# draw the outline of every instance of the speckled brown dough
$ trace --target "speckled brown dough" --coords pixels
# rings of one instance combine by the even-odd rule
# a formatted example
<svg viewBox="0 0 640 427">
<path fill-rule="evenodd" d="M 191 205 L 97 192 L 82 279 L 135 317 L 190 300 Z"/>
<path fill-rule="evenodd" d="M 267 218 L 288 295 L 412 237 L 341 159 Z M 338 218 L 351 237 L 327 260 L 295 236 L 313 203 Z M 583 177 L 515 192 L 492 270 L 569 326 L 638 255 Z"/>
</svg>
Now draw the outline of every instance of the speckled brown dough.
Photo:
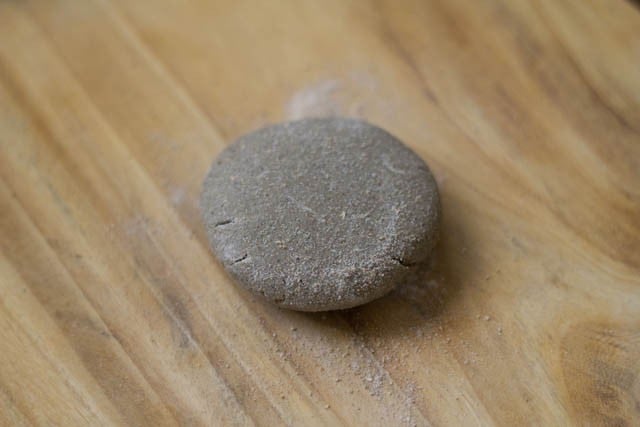
<svg viewBox="0 0 640 427">
<path fill-rule="evenodd" d="M 436 242 L 440 207 L 436 183 L 424 161 L 386 131 L 361 121 L 339 118 L 324 119 L 308 119 L 267 127 L 244 136 L 224 150 L 214 162 L 205 180 L 201 200 L 202 214 L 212 249 L 227 271 L 245 288 L 282 307 L 306 311 L 342 309 L 366 303 L 387 293 L 402 280 L 410 266 L 425 260 Z"/>
</svg>

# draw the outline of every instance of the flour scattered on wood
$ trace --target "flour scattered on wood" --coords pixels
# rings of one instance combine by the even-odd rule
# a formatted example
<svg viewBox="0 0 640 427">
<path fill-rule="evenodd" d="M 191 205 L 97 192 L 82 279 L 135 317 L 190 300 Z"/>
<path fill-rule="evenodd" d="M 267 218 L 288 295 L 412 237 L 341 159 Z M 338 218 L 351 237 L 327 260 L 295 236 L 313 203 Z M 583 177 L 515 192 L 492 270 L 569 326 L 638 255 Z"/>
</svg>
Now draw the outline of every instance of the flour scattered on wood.
<svg viewBox="0 0 640 427">
<path fill-rule="evenodd" d="M 169 198 L 173 206 L 177 207 L 183 204 L 187 195 L 186 191 L 183 187 L 179 186 L 171 186 L 169 190 Z"/>
<path fill-rule="evenodd" d="M 325 80 L 309 86 L 298 91 L 291 97 L 286 107 L 286 114 L 289 119 L 295 120 L 310 116 L 320 116 L 335 115 L 340 112 L 340 105 L 338 99 L 336 99 L 335 94 L 341 84 L 338 80 Z"/>
<path fill-rule="evenodd" d="M 351 71 L 353 72 L 338 77 L 319 80 L 296 91 L 290 98 L 285 106 L 285 116 L 289 119 L 295 120 L 307 117 L 322 117 L 340 115 L 355 117 L 364 117 L 366 112 L 372 110 L 381 111 L 388 115 L 396 114 L 389 96 L 379 93 L 379 85 L 374 75 L 367 71 Z"/>
</svg>

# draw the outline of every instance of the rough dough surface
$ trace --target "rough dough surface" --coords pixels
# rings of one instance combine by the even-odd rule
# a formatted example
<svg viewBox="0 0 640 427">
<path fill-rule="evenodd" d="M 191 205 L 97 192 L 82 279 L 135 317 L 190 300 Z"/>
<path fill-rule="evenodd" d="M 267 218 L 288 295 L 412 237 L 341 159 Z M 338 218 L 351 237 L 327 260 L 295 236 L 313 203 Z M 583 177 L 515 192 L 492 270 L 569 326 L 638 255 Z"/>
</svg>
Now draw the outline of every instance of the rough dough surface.
<svg viewBox="0 0 640 427">
<path fill-rule="evenodd" d="M 238 283 L 254 293 L 282 307 L 306 311 L 318 311 L 349 308 L 368 302 L 385 294 L 401 281 L 411 266 L 423 261 L 429 256 L 437 237 L 440 206 L 436 183 L 424 161 L 386 131 L 361 121 L 341 118 L 324 119 L 307 119 L 267 127 L 244 136 L 225 149 L 214 162 L 205 180 L 201 200 L 202 214 L 212 249 L 225 268 Z"/>
</svg>

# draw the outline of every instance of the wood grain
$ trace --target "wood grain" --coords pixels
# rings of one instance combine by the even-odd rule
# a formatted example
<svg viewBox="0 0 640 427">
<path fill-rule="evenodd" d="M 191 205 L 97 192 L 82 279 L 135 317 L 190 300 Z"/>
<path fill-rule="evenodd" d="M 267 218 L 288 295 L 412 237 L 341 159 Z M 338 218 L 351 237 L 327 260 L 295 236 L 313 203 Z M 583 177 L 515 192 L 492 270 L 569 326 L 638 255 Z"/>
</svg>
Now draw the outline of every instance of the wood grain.
<svg viewBox="0 0 640 427">
<path fill-rule="evenodd" d="M 624 0 L 337 1 L 312 2 L 3 0 L 0 7 L 0 425 L 638 425 L 640 417 L 640 8 Z M 295 313 L 271 307 L 235 287 L 209 253 L 198 211 L 199 185 L 213 157 L 234 138 L 266 123 L 331 113 L 365 118 L 397 135 L 430 164 L 439 182 L 443 205 L 443 237 L 430 268 L 387 297 L 357 309 L 323 314 Z"/>
</svg>

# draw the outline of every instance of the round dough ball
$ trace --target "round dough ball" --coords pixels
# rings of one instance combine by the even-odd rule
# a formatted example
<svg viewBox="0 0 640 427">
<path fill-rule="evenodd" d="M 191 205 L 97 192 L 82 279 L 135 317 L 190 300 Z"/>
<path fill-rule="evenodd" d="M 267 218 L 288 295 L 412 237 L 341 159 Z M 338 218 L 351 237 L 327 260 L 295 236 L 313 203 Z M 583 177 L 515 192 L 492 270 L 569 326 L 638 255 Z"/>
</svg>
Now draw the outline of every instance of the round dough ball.
<svg viewBox="0 0 640 427">
<path fill-rule="evenodd" d="M 344 309 L 366 303 L 387 293 L 403 279 L 410 267 L 426 259 L 436 243 L 440 206 L 436 182 L 425 163 L 414 153 L 386 131 L 362 121 L 342 118 L 309 119 L 269 126 L 244 136 L 225 149 L 214 162 L 205 180 L 201 200 L 203 218 L 213 252 L 233 278 L 246 289 L 282 307 L 305 311 Z"/>
</svg>

